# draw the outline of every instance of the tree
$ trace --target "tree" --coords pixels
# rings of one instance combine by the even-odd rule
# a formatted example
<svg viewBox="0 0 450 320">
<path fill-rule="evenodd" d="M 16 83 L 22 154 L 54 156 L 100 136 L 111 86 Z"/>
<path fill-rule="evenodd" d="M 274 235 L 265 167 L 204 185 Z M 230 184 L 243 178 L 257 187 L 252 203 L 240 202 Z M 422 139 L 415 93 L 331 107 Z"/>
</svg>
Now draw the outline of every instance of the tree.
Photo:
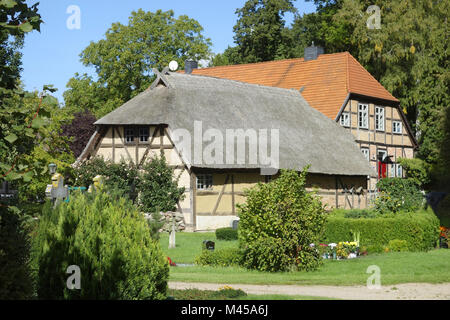
<svg viewBox="0 0 450 320">
<path fill-rule="evenodd" d="M 236 10 L 238 20 L 233 29 L 235 34 L 234 37 L 235 47 L 228 47 L 223 54 L 219 54 L 214 57 L 213 62 L 213 66 L 232 64 L 238 64 L 268 61 L 290 57 L 290 47 L 285 45 L 290 36 L 289 32 L 285 25 L 284 17 L 286 13 L 297 13 L 292 0 L 247 0 L 243 7 Z"/>
<path fill-rule="evenodd" d="M 348 23 L 353 30 L 350 35 L 350 46 L 355 49 L 352 53 L 374 76 L 378 80 L 395 96 L 399 98 L 402 106 L 413 129 L 417 134 L 420 146 L 418 156 L 429 165 L 436 165 L 439 158 L 440 146 L 444 138 L 444 130 L 445 108 L 450 105 L 449 84 L 450 77 L 448 39 L 448 17 L 450 13 L 450 9 L 445 1 L 378 1 L 344 0 L 342 6 L 334 16 L 336 23 Z M 381 10 L 381 29 L 369 29 L 366 24 L 369 14 L 365 11 L 369 4 L 377 4 Z"/>
<path fill-rule="evenodd" d="M 175 18 L 172 10 L 166 11 L 147 12 L 140 10 L 131 13 L 128 24 L 114 23 L 107 31 L 104 39 L 97 42 L 92 42 L 81 54 L 81 61 L 86 66 L 95 68 L 98 80 L 94 81 L 91 77 L 77 75 L 68 81 L 68 89 L 64 94 L 66 106 L 75 108 L 79 110 L 90 109 L 98 119 L 108 113 L 146 89 L 154 78 L 152 68 L 163 69 L 173 60 L 177 61 L 182 69 L 186 59 L 193 59 L 197 60 L 209 58 L 211 41 L 203 36 L 203 28 L 197 21 L 185 15 Z"/>
<path fill-rule="evenodd" d="M 24 157 L 33 147 L 33 142 L 42 123 L 42 119 L 35 117 L 35 121 L 31 121 L 36 109 L 31 110 L 23 106 L 24 93 L 20 86 L 21 54 L 19 50 L 22 46 L 25 33 L 35 30 L 39 30 L 41 19 L 38 13 L 37 4 L 30 6 L 23 0 L 1 0 L 0 5 L 0 180 L 15 181 L 15 188 L 20 182 L 29 181 L 40 167 Z M 17 199 L 6 203 L 0 201 L 0 299 L 31 299 L 33 292 L 33 288 L 29 265 L 29 247 L 28 230 L 24 226 L 27 217 L 15 207 Z"/>
<path fill-rule="evenodd" d="M 5 94 L 5 90 L 11 90 L 16 88 L 20 76 L 21 54 L 18 50 L 22 47 L 23 43 L 24 34 L 35 30 L 40 31 L 41 17 L 38 13 L 37 3 L 29 7 L 25 0 L 4 0 L 0 2 L 0 94 Z M 11 35 L 13 39 L 11 43 L 10 39 Z"/>
<path fill-rule="evenodd" d="M 95 117 L 89 110 L 85 109 L 83 112 L 79 112 L 75 113 L 71 123 L 62 126 L 62 134 L 72 140 L 69 143 L 70 148 L 75 158 L 79 157 L 86 146 L 89 140 L 95 131 L 95 126 L 94 124 L 97 119 Z"/>
<path fill-rule="evenodd" d="M 0 176 L 11 181 L 21 179 L 29 180 L 32 176 L 31 164 L 26 162 L 20 155 L 25 154 L 31 150 L 38 130 L 42 126 L 42 121 L 39 117 L 32 118 L 38 106 L 34 106 L 34 111 L 22 107 L 24 94 L 20 87 L 20 75 L 21 55 L 18 50 L 23 43 L 23 37 L 25 33 L 35 30 L 39 30 L 41 21 L 36 4 L 29 7 L 24 0 L 5 0 L 0 3 L 0 117 L 1 128 L 0 135 Z M 16 39 L 13 43 L 9 42 L 12 37 Z M 42 112 L 41 116 L 46 114 Z"/>
</svg>

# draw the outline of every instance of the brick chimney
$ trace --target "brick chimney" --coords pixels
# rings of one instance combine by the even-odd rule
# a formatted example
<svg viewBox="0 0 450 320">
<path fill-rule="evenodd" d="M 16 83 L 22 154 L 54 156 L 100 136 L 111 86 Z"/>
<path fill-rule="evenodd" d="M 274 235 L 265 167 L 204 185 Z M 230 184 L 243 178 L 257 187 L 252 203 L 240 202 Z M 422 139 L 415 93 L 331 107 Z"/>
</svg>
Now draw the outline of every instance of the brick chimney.
<svg viewBox="0 0 450 320">
<path fill-rule="evenodd" d="M 309 47 L 306 47 L 304 51 L 304 61 L 316 60 L 317 59 L 319 55 L 324 54 L 324 48 L 319 46 L 314 46 L 314 42 L 311 43 L 313 44 Z"/>
<path fill-rule="evenodd" d="M 191 74 L 194 69 L 198 69 L 198 62 L 190 59 L 185 61 L 185 73 L 187 74 Z"/>
</svg>

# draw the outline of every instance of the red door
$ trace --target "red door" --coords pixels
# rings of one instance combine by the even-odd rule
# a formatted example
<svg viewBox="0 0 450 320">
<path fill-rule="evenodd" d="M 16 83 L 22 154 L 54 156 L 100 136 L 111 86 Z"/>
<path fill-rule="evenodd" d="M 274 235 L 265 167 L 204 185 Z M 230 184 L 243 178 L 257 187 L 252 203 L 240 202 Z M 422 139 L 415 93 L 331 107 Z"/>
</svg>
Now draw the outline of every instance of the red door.
<svg viewBox="0 0 450 320">
<path fill-rule="evenodd" d="M 379 179 L 386 178 L 387 176 L 387 163 L 384 163 L 380 161 L 378 161 L 378 177 Z"/>
</svg>

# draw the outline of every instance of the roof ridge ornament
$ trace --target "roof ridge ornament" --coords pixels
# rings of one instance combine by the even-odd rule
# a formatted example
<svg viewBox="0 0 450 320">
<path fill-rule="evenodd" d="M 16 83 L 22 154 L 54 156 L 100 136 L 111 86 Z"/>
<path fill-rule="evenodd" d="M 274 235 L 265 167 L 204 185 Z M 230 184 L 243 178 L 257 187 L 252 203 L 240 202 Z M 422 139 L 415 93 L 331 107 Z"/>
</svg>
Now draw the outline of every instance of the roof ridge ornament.
<svg viewBox="0 0 450 320">
<path fill-rule="evenodd" d="M 156 68 L 154 68 L 152 69 L 153 73 L 157 76 L 155 80 L 150 87 L 149 90 L 153 90 L 156 86 L 162 82 L 167 88 L 170 88 L 171 87 L 165 76 L 169 74 L 169 67 L 165 67 L 161 72 Z"/>
</svg>

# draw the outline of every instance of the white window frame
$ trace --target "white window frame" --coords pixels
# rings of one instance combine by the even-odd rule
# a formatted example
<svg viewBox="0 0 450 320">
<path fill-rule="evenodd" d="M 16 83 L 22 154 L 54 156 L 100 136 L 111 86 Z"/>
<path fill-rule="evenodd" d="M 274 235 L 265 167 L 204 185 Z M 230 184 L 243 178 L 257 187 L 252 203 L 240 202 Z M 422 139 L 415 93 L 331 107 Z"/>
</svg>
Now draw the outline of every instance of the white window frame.
<svg viewBox="0 0 450 320">
<path fill-rule="evenodd" d="M 342 112 L 341 116 L 340 117 L 340 122 L 341 126 L 346 127 L 350 127 L 350 113 L 348 112 Z"/>
<path fill-rule="evenodd" d="M 402 134 L 403 132 L 403 128 L 402 121 L 393 121 L 392 125 L 392 129 L 394 134 Z"/>
<path fill-rule="evenodd" d="M 375 130 L 380 131 L 385 131 L 385 109 L 384 107 L 376 106 L 375 109 Z"/>
<path fill-rule="evenodd" d="M 134 128 L 125 128 L 125 143 L 133 143 L 134 141 L 134 135 L 135 131 Z"/>
<path fill-rule="evenodd" d="M 403 178 L 403 168 L 400 164 L 396 164 L 396 171 L 395 173 L 397 177 Z"/>
<path fill-rule="evenodd" d="M 394 178 L 392 177 L 396 177 L 396 164 L 393 163 L 389 165 L 389 177 Z"/>
<path fill-rule="evenodd" d="M 139 142 L 142 143 L 148 143 L 149 141 L 149 135 L 150 131 L 148 127 L 142 127 L 140 128 L 139 129 Z"/>
<path fill-rule="evenodd" d="M 367 104 L 359 103 L 358 106 L 358 128 L 364 129 L 368 129 L 369 127 L 369 105 Z"/>
<path fill-rule="evenodd" d="M 213 182 L 213 175 L 211 174 L 198 174 L 196 178 L 196 186 L 197 190 L 212 190 Z"/>
<path fill-rule="evenodd" d="M 367 160 L 370 161 L 370 149 L 366 147 L 362 147 L 361 150 L 361 151 Z"/>
</svg>

